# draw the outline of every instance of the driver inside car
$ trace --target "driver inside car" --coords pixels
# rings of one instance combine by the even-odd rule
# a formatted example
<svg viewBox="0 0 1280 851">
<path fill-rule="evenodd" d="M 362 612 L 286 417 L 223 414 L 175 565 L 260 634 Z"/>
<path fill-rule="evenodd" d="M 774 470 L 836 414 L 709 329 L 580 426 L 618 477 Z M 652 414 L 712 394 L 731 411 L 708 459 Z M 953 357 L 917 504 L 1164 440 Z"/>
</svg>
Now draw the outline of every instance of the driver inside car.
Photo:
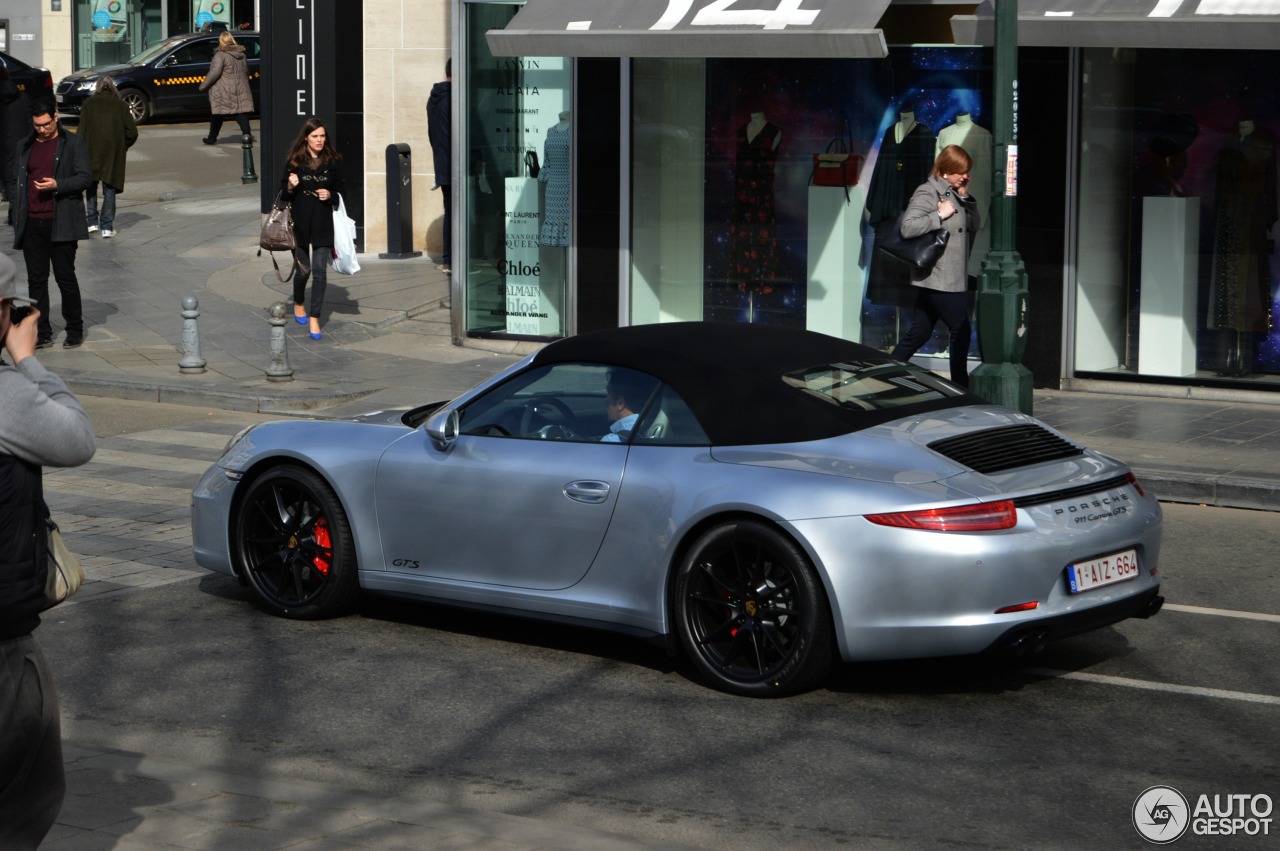
<svg viewBox="0 0 1280 851">
<path fill-rule="evenodd" d="M 606 414 L 610 422 L 609 432 L 601 438 L 601 442 L 628 442 L 640 414 L 634 408 L 641 408 L 648 394 L 640 384 L 629 375 L 610 372 L 607 380 L 605 400 Z"/>
</svg>

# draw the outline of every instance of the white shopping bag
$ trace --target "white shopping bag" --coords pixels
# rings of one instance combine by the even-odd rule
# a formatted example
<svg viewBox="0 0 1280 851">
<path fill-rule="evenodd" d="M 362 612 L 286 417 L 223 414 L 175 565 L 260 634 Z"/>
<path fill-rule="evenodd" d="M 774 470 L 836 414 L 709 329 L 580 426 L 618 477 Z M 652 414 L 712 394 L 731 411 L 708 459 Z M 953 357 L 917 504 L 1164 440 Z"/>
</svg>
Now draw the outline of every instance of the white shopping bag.
<svg viewBox="0 0 1280 851">
<path fill-rule="evenodd" d="M 334 245 L 334 256 L 333 267 L 335 271 L 344 274 L 353 275 L 361 269 L 356 257 L 355 240 L 355 222 L 347 216 L 344 201 L 339 193 L 339 204 L 333 215 Z"/>
</svg>

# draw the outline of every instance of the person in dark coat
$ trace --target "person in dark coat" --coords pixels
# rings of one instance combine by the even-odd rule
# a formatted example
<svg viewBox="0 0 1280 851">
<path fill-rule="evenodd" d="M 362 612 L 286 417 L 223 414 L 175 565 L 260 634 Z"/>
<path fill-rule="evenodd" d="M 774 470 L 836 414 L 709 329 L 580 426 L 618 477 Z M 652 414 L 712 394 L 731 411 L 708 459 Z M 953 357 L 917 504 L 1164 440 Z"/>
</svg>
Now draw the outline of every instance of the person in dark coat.
<svg viewBox="0 0 1280 851">
<path fill-rule="evenodd" d="M 199 87 L 199 91 L 208 91 L 212 116 L 209 135 L 202 141 L 209 145 L 215 144 L 225 117 L 230 116 L 236 121 L 243 136 L 251 136 L 249 117 L 254 109 L 253 97 L 248 75 L 248 60 L 243 46 L 237 43 L 230 32 L 224 30 L 219 36 L 219 45 L 212 59 L 209 72 Z"/>
<path fill-rule="evenodd" d="M 94 181 L 85 194 L 88 232 L 98 231 L 100 224 L 102 236 L 107 239 L 115 236 L 114 222 L 116 209 L 116 195 L 123 190 L 125 182 L 126 152 L 138 139 L 138 131 L 130 110 L 120 97 L 118 90 L 111 78 L 103 75 L 97 82 L 94 93 L 83 104 L 77 133 L 89 149 Z M 103 202 L 100 217 L 97 202 L 97 193 L 99 181 L 103 189 Z"/>
<path fill-rule="evenodd" d="M 0 350 L 10 363 L 0 362 L 0 521 L 0 847 L 9 851 L 27 851 L 38 847 L 59 814 L 65 793 L 58 701 L 51 670 L 34 635 L 44 608 L 48 558 L 41 466 L 69 467 L 85 463 L 94 455 L 94 431 L 88 416 L 64 383 L 41 365 L 35 355 L 38 316 L 15 317 L 14 311 L 29 301 L 16 295 L 14 263 L 0 253 Z"/>
<path fill-rule="evenodd" d="M 67 328 L 63 348 L 75 348 L 83 344 L 84 330 L 80 292 L 75 270 L 77 241 L 89 238 L 82 193 L 94 182 L 88 149 L 77 135 L 67 132 L 60 123 L 52 99 L 39 99 L 32 105 L 30 118 L 34 131 L 19 148 L 16 159 L 17 188 L 12 209 L 15 233 L 14 248 L 23 251 L 29 290 L 39 307 L 39 331 L 36 348 L 52 346 L 53 331 L 49 318 L 50 303 L 48 281 L 51 266 L 61 294 L 62 314 Z"/>
<path fill-rule="evenodd" d="M 300 266 L 294 275 L 295 320 L 300 324 L 309 322 L 310 339 L 322 339 L 320 320 L 327 282 L 327 267 L 332 258 L 334 241 L 333 215 L 338 205 L 343 183 L 340 165 L 341 156 L 329 141 L 325 125 L 314 116 L 307 119 L 290 149 L 281 185 L 282 199 L 291 203 Z M 305 288 L 309 276 L 312 280 L 310 312 L 304 306 Z M 309 272 L 304 272 L 308 255 L 311 263 Z"/>
<path fill-rule="evenodd" d="M 446 80 L 434 84 L 426 105 L 429 141 L 432 148 L 435 177 L 435 186 L 441 188 L 443 205 L 443 245 L 441 269 L 447 273 L 451 271 L 451 235 L 452 231 L 451 210 L 451 124 L 452 120 L 451 101 L 451 58 L 445 65 Z"/>
<path fill-rule="evenodd" d="M 16 183 L 15 166 L 15 156 L 22 141 L 31 133 L 30 102 L 26 94 L 10 78 L 6 68 L 0 64 L 0 192 L 10 204 L 7 220 L 8 224 L 13 225 L 13 206 Z"/>
</svg>

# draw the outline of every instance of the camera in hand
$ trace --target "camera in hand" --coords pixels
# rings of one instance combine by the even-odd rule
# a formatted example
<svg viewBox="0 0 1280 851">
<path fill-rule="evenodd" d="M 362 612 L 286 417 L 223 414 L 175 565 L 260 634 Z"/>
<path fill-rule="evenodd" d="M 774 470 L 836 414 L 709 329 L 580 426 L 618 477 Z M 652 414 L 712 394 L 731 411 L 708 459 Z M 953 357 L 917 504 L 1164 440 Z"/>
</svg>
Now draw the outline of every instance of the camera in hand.
<svg viewBox="0 0 1280 851">
<path fill-rule="evenodd" d="M 30 305 L 21 305 L 12 307 L 10 312 L 11 320 L 11 324 L 18 324 L 27 318 L 33 312 L 34 307 Z"/>
</svg>

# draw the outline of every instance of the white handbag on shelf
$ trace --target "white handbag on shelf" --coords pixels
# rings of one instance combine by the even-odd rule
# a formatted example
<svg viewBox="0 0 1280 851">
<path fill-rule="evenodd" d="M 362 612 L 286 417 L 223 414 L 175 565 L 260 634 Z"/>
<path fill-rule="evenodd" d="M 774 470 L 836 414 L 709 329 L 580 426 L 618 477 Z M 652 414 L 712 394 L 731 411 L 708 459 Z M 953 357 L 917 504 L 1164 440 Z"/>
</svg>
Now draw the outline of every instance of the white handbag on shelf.
<svg viewBox="0 0 1280 851">
<path fill-rule="evenodd" d="M 353 275 L 361 269 L 356 257 L 355 238 L 355 222 L 347 216 L 344 201 L 339 193 L 339 204 L 333 215 L 334 245 L 334 257 L 333 266 L 334 270 L 342 274 Z"/>
</svg>

